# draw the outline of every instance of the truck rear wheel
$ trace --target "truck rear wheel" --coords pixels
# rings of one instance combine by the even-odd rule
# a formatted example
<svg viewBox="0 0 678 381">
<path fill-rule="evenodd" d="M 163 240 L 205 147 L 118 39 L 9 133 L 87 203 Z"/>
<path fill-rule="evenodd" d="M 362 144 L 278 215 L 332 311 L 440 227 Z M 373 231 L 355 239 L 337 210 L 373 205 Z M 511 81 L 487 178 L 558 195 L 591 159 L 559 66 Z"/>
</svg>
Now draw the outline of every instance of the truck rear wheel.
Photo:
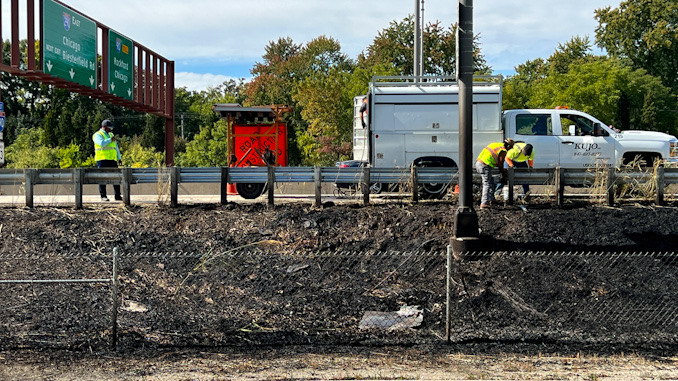
<svg viewBox="0 0 678 381">
<path fill-rule="evenodd" d="M 370 187 L 370 193 L 375 194 L 379 194 L 385 189 L 384 184 L 380 183 L 373 183 Z"/>
<path fill-rule="evenodd" d="M 261 183 L 236 183 L 236 190 L 239 195 L 245 199 L 255 199 L 262 195 L 264 191 L 265 184 Z"/>
<path fill-rule="evenodd" d="M 438 183 L 433 183 L 429 184 L 423 184 L 419 186 L 420 198 L 425 199 L 442 199 L 445 195 L 449 187 L 448 184 Z"/>
<path fill-rule="evenodd" d="M 449 183 L 425 183 L 418 186 L 419 195 L 421 199 L 441 199 L 446 195 L 449 188 Z M 443 167 L 456 168 L 457 166 L 453 160 L 445 157 L 422 157 L 414 161 L 413 165 L 417 167 Z"/>
</svg>

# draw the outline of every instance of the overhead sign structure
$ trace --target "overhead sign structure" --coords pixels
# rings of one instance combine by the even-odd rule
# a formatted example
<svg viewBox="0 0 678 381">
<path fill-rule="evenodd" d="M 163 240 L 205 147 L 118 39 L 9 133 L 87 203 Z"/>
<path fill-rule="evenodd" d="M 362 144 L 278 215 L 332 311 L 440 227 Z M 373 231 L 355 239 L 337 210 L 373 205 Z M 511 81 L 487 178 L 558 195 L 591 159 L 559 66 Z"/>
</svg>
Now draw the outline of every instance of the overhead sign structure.
<svg viewBox="0 0 678 381">
<path fill-rule="evenodd" d="M 133 85 L 134 63 L 133 54 L 134 50 L 133 43 L 131 40 L 112 30 L 109 30 L 109 46 L 108 63 L 109 71 L 108 75 L 109 81 L 109 93 L 123 98 L 129 100 L 133 100 Z"/>
<path fill-rule="evenodd" d="M 95 22 L 68 8 L 51 0 L 43 0 L 43 41 L 42 45 L 43 59 L 43 72 L 85 86 L 93 88 L 97 88 L 97 78 L 96 74 L 97 64 L 97 27 Z"/>
</svg>

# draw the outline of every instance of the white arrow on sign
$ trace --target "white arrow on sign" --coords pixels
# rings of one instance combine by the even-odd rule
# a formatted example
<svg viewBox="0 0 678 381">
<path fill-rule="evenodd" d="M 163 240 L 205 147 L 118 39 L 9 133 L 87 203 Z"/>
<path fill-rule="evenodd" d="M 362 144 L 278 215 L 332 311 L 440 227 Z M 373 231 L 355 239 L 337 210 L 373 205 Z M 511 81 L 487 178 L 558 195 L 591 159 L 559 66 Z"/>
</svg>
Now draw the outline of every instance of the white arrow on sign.
<svg viewBox="0 0 678 381">
<path fill-rule="evenodd" d="M 133 90 L 129 89 L 127 91 L 129 97 L 133 96 L 132 95 L 132 91 Z"/>
<path fill-rule="evenodd" d="M 114 91 L 115 91 L 115 84 L 112 82 L 110 86 L 111 86 L 111 90 Z"/>
<path fill-rule="evenodd" d="M 48 71 L 50 71 L 51 72 L 53 65 L 51 62 L 51 60 L 46 63 L 46 64 Z"/>
<path fill-rule="evenodd" d="M 95 85 L 94 84 L 94 80 L 93 76 L 89 76 L 91 77 L 89 78 L 91 86 Z"/>
<path fill-rule="evenodd" d="M 72 67 L 69 72 L 70 74 L 71 79 L 73 79 L 75 74 L 75 72 Z"/>
</svg>

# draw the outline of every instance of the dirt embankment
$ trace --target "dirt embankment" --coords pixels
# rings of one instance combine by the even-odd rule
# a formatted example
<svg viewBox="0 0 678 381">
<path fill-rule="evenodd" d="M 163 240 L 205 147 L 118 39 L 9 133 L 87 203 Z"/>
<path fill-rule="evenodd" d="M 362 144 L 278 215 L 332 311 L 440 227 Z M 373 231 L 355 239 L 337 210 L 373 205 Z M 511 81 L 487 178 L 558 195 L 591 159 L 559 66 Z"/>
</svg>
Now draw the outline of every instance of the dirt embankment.
<svg viewBox="0 0 678 381">
<path fill-rule="evenodd" d="M 369 205 L 327 205 L 319 210 L 308 205 L 203 205 L 178 207 L 96 207 L 78 211 L 68 208 L 0 209 L 0 279 L 108 275 L 110 261 L 89 258 L 98 253 L 106 259 L 115 246 L 121 251 L 121 289 L 124 309 L 120 315 L 121 345 L 127 352 L 160 347 L 234 345 L 244 351 L 260 351 L 263 345 L 312 344 L 315 351 L 335 345 L 437 345 L 444 334 L 444 253 L 451 238 L 456 204 L 444 202 L 422 202 Z M 526 208 L 508 207 L 478 211 L 483 250 L 501 253 L 488 259 L 455 268 L 455 308 L 453 337 L 460 343 L 456 350 L 478 346 L 478 351 L 514 351 L 525 341 L 534 355 L 547 348 L 564 348 L 573 353 L 581 350 L 675 352 L 676 327 L 663 325 L 665 314 L 637 315 L 658 307 L 662 312 L 673 297 L 673 257 L 629 259 L 609 273 L 606 262 L 593 257 L 580 258 L 506 255 L 514 251 L 551 252 L 671 252 L 678 242 L 677 208 L 636 205 L 617 208 L 576 204 L 562 209 L 536 203 Z M 0 289 L 0 298 L 6 301 L 0 335 L 2 348 L 68 348 L 104 352 L 109 340 L 108 321 L 109 290 L 105 287 L 73 286 L 63 287 L 16 286 Z M 365 310 L 396 310 L 404 303 L 421 305 L 425 315 L 421 327 L 405 334 L 374 333 L 357 330 L 357 323 Z M 257 249 L 268 255 L 234 258 L 234 262 L 219 262 L 198 272 L 194 271 L 205 255 L 237 249 Z M 632 312 L 609 322 L 601 318 L 600 305 L 612 307 L 613 318 L 632 305 Z M 375 255 L 410 252 L 441 253 L 412 262 L 412 256 Z M 638 316 L 646 326 L 638 330 Z M 349 256 L 329 255 L 341 252 Z"/>
</svg>

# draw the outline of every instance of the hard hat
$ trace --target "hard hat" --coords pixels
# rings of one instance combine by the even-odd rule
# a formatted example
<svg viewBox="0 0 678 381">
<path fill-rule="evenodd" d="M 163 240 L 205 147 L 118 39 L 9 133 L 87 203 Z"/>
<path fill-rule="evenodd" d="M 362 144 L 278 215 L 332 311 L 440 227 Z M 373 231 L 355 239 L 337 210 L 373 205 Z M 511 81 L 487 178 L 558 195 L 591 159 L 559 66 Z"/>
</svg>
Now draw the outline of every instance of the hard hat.
<svg viewBox="0 0 678 381">
<path fill-rule="evenodd" d="M 114 126 L 112 122 L 110 120 L 106 119 L 107 120 L 102 121 L 101 126 L 104 127 L 114 128 Z"/>
</svg>

